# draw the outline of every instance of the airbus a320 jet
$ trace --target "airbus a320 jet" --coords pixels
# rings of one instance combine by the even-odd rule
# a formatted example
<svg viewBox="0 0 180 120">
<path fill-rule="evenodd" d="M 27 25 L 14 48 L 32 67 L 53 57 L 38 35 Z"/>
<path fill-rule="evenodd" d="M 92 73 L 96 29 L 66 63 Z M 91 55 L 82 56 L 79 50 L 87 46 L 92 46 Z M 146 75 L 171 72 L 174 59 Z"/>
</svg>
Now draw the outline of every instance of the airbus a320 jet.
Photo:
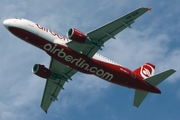
<svg viewBox="0 0 180 120">
<path fill-rule="evenodd" d="M 51 57 L 51 61 L 49 67 L 47 68 L 43 65 L 39 64 L 35 64 L 32 69 L 33 73 L 38 76 L 46 79 L 46 83 L 41 103 L 41 107 L 46 113 L 52 102 L 56 100 L 59 93 L 62 90 L 65 83 L 72 79 L 72 76 L 79 72 L 87 74 L 92 74 L 106 81 L 126 87 L 135 89 L 134 102 L 134 106 L 138 107 L 149 93 L 155 93 L 160 94 L 161 92 L 156 86 L 175 72 L 175 70 L 171 69 L 158 74 L 154 75 L 155 66 L 150 63 L 146 63 L 137 69 L 132 71 L 113 61 L 104 57 L 96 52 L 104 47 L 104 43 L 111 39 L 115 39 L 115 35 L 123 30 L 128 27 L 131 28 L 131 24 L 133 24 L 136 19 L 149 10 L 152 10 L 149 8 L 140 8 L 103 26 L 91 31 L 86 34 L 80 31 L 75 28 L 71 28 L 67 33 L 67 38 L 64 37 L 56 33 L 49 29 L 31 21 L 25 19 L 19 18 L 6 19 L 3 23 L 4 25 L 12 34 L 26 42 L 31 44 L 39 48 L 44 51 Z"/>
</svg>

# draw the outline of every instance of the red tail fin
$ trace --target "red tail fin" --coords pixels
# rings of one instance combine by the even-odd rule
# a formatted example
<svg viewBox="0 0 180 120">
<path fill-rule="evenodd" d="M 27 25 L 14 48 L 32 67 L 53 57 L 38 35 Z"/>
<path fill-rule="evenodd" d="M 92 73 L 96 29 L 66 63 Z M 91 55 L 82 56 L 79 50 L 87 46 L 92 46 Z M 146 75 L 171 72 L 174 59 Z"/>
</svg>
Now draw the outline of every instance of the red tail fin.
<svg viewBox="0 0 180 120">
<path fill-rule="evenodd" d="M 144 78 L 145 79 L 154 75 L 155 67 L 154 65 L 150 63 L 148 63 L 144 64 L 144 65 L 140 67 L 135 70 L 134 69 L 134 73 Z"/>
</svg>

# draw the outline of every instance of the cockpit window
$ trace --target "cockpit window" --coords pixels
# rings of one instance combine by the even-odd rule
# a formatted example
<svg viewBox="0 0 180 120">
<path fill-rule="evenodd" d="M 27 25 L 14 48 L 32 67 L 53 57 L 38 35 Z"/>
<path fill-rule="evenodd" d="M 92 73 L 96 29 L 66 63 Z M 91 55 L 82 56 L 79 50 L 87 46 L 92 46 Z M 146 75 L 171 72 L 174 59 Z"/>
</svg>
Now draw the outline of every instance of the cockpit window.
<svg viewBox="0 0 180 120">
<path fill-rule="evenodd" d="M 22 19 L 22 18 L 15 17 L 15 19 L 23 20 Z"/>
</svg>

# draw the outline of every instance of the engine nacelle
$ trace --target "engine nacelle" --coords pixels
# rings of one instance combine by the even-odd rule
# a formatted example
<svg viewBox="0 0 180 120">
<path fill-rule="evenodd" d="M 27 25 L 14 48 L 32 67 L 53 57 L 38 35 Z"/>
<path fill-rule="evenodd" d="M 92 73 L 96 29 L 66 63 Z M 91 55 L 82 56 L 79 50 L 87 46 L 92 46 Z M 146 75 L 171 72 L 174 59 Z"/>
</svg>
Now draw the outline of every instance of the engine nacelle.
<svg viewBox="0 0 180 120">
<path fill-rule="evenodd" d="M 46 79 L 50 78 L 50 77 L 52 73 L 50 70 L 43 65 L 37 64 L 35 64 L 32 69 L 32 72 L 38 76 Z"/>
<path fill-rule="evenodd" d="M 72 28 L 68 31 L 67 36 L 68 38 L 76 42 L 81 43 L 85 43 L 87 39 L 87 35 L 86 35 L 82 32 L 74 28 Z"/>
</svg>

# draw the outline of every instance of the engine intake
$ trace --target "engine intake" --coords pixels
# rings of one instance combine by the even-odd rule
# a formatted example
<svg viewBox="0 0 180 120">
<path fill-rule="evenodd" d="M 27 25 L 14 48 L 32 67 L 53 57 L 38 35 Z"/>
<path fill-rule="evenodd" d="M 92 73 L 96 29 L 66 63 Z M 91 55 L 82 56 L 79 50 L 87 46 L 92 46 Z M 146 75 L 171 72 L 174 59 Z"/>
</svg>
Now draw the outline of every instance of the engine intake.
<svg viewBox="0 0 180 120">
<path fill-rule="evenodd" d="M 68 38 L 76 42 L 81 43 L 81 44 L 86 42 L 87 38 L 87 35 L 86 35 L 82 32 L 74 28 L 72 28 L 68 31 L 67 36 Z"/>
<path fill-rule="evenodd" d="M 52 73 L 50 70 L 43 65 L 37 64 L 35 64 L 32 69 L 32 72 L 38 76 L 42 78 L 46 78 L 45 79 L 51 78 L 50 77 Z"/>
</svg>

